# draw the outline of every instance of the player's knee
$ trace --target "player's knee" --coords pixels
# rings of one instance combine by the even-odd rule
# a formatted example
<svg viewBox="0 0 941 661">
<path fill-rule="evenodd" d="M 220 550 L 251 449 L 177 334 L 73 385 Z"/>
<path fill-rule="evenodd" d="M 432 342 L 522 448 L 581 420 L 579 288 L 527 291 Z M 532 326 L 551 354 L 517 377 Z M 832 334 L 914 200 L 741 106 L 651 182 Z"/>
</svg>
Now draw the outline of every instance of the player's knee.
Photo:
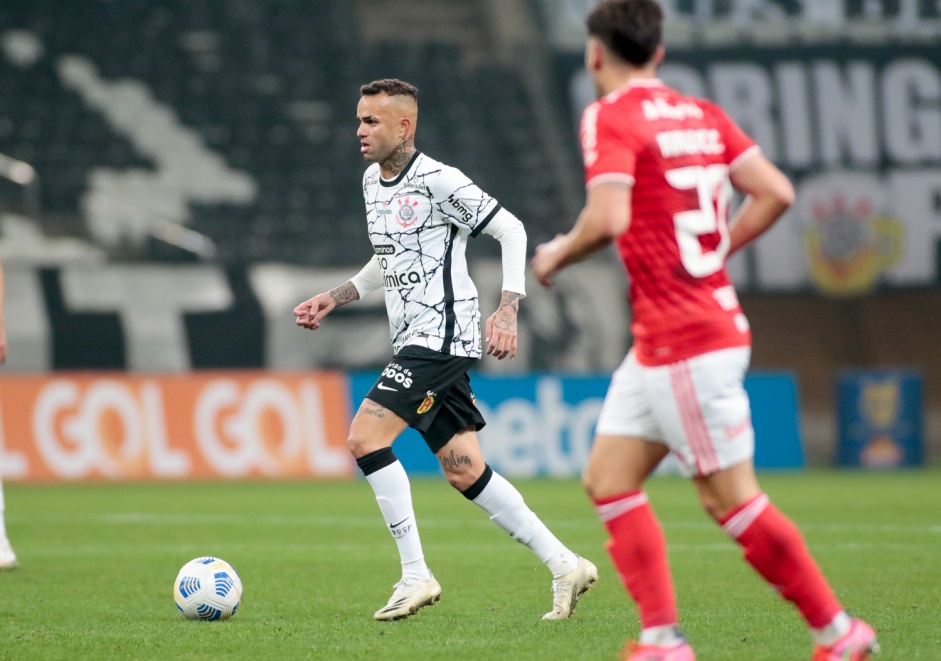
<svg viewBox="0 0 941 661">
<path fill-rule="evenodd" d="M 477 482 L 483 472 L 482 468 L 479 470 L 472 466 L 461 469 L 455 469 L 443 466 L 446 478 L 450 485 L 460 492 L 464 492 Z"/>
<path fill-rule="evenodd" d="M 725 508 L 719 499 L 713 495 L 708 493 L 700 493 L 699 495 L 700 503 L 704 510 L 713 520 L 718 521 L 725 515 Z"/>
<path fill-rule="evenodd" d="M 355 432 L 351 429 L 347 439 L 347 446 L 353 457 L 358 458 L 366 455 L 376 450 L 381 449 L 382 445 L 376 444 L 373 440 Z"/>
<path fill-rule="evenodd" d="M 599 498 L 599 488 L 598 477 L 596 471 L 593 471 L 591 465 L 585 467 L 582 473 L 581 478 L 583 488 L 589 497 L 593 500 Z"/>
</svg>

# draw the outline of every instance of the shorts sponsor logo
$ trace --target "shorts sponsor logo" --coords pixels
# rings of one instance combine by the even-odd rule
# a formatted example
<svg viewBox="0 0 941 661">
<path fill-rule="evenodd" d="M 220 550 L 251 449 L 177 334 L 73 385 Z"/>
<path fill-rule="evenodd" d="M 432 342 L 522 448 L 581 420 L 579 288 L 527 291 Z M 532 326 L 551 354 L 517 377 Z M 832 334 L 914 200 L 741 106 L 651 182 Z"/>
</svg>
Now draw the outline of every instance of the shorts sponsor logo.
<svg viewBox="0 0 941 661">
<path fill-rule="evenodd" d="M 384 378 L 390 381 L 400 385 L 405 389 L 409 389 L 413 383 L 411 371 L 404 368 L 396 363 L 390 363 L 383 371 L 380 378 Z M 394 389 L 388 386 L 382 388 L 383 384 L 379 384 L 380 389 L 391 390 Z"/>
<path fill-rule="evenodd" d="M 428 391 L 426 394 L 426 396 L 417 410 L 417 414 L 423 414 L 429 411 L 432 407 L 434 405 L 436 392 Z"/>
<path fill-rule="evenodd" d="M 396 391 L 397 391 L 397 389 L 386 385 L 381 382 L 377 384 L 377 388 L 381 390 Z"/>
<path fill-rule="evenodd" d="M 744 433 L 751 427 L 751 420 L 750 416 L 746 416 L 740 423 L 725 428 L 725 433 L 728 440 L 732 440 Z"/>
</svg>

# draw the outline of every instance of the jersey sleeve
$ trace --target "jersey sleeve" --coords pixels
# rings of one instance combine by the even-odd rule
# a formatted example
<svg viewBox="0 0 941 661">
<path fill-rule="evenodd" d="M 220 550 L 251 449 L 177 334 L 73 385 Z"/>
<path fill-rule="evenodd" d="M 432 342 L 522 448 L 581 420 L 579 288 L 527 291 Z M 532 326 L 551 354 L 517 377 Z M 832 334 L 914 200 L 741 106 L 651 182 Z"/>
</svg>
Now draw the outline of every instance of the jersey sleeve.
<svg viewBox="0 0 941 661">
<path fill-rule="evenodd" d="M 722 137 L 723 142 L 726 148 L 725 153 L 726 161 L 731 169 L 751 156 L 761 151 L 753 139 L 742 130 L 727 114 L 719 105 L 712 104 L 711 109 L 716 119 L 716 125 Z"/>
<path fill-rule="evenodd" d="M 586 187 L 610 181 L 621 182 L 633 186 L 638 152 L 636 141 L 616 120 L 614 107 L 597 101 L 586 108 L 582 117 L 580 133 L 585 171 Z"/>
<path fill-rule="evenodd" d="M 470 232 L 471 237 L 476 237 L 494 217 L 501 207 L 495 199 L 481 189 L 459 170 L 452 167 L 445 166 L 434 180 L 430 187 L 435 205 L 446 221 Z"/>
</svg>

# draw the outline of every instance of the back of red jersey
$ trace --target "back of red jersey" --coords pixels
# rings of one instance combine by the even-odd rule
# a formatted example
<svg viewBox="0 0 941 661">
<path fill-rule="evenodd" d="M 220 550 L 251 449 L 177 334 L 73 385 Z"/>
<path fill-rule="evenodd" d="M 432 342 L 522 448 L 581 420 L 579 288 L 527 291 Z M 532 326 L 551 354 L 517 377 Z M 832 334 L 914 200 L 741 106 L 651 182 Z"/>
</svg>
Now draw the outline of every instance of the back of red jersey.
<svg viewBox="0 0 941 661">
<path fill-rule="evenodd" d="M 706 100 L 685 96 L 655 80 L 638 81 L 591 104 L 583 114 L 581 132 L 587 187 L 606 182 L 624 182 L 632 186 L 630 227 L 616 242 L 629 275 L 634 347 L 638 360 L 644 365 L 663 365 L 706 352 L 750 343 L 750 331 L 724 266 L 729 246 L 727 219 L 733 193 L 728 173 L 758 149 L 754 142 L 732 122 L 721 108 Z"/>
</svg>

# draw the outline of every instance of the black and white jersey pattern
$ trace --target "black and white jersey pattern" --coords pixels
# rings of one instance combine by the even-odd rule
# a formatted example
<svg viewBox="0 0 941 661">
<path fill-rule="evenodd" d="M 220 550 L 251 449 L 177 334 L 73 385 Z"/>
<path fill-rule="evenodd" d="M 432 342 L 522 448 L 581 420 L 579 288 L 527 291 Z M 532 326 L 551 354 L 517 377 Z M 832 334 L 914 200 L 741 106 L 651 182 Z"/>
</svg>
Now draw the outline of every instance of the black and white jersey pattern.
<svg viewBox="0 0 941 661">
<path fill-rule="evenodd" d="M 369 237 L 382 272 L 393 349 L 396 353 L 404 346 L 414 344 L 452 355 L 479 358 L 481 354 L 480 319 L 477 290 L 469 275 L 465 255 L 468 237 L 477 236 L 501 208 L 496 200 L 484 192 L 459 170 L 416 152 L 403 172 L 392 180 L 381 179 L 379 164 L 372 164 L 364 173 L 363 184 Z"/>
</svg>

